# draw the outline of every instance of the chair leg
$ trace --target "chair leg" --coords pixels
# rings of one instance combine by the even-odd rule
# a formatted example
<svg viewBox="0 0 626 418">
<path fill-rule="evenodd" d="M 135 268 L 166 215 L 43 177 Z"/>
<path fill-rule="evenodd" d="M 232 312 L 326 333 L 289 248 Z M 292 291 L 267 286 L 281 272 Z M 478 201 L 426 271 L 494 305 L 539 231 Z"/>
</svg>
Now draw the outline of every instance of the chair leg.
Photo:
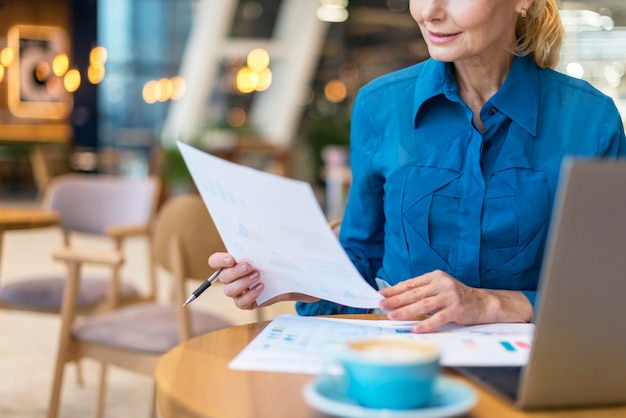
<svg viewBox="0 0 626 418">
<path fill-rule="evenodd" d="M 47 418 L 56 418 L 58 417 L 60 402 L 61 392 L 63 381 L 65 365 L 63 355 L 62 353 L 58 353 L 53 379 L 52 388 L 47 416 Z"/>
<path fill-rule="evenodd" d="M 149 418 L 158 418 L 158 415 L 156 405 L 156 383 L 157 382 L 153 381 L 152 388 L 152 393 L 151 406 Z"/>
<path fill-rule="evenodd" d="M 255 310 L 257 321 L 259 322 L 263 322 L 265 319 L 265 313 L 264 308 L 258 308 Z"/>
<path fill-rule="evenodd" d="M 59 407 L 65 367 L 66 362 L 73 360 L 74 353 L 71 342 L 71 324 L 74 318 L 75 312 L 75 302 L 77 297 L 78 291 L 80 272 L 80 263 L 73 262 L 68 264 L 68 281 L 66 284 L 63 295 L 63 301 L 61 309 L 61 327 L 51 392 L 48 413 L 48 418 L 57 418 L 59 411 Z"/>
<path fill-rule="evenodd" d="M 99 387 L 95 414 L 95 418 L 103 418 L 104 416 L 106 399 L 106 395 L 108 383 L 108 367 L 106 363 L 101 363 L 101 369 Z"/>
<path fill-rule="evenodd" d="M 80 359 L 77 359 L 75 362 L 76 379 L 79 387 L 84 388 L 85 384 L 84 380 L 84 376 L 83 372 L 82 363 Z"/>
</svg>

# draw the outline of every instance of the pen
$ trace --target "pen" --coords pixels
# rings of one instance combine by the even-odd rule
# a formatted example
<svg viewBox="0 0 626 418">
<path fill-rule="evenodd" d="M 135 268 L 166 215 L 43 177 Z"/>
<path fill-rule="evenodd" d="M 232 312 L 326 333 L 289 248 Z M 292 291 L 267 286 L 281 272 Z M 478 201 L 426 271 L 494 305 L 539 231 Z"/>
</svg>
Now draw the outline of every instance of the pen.
<svg viewBox="0 0 626 418">
<path fill-rule="evenodd" d="M 217 278 L 223 269 L 221 268 L 216 271 L 200 285 L 197 289 L 193 291 L 191 296 L 184 302 L 183 307 L 187 305 L 193 301 L 202 294 L 205 290 L 209 288 Z"/>
</svg>

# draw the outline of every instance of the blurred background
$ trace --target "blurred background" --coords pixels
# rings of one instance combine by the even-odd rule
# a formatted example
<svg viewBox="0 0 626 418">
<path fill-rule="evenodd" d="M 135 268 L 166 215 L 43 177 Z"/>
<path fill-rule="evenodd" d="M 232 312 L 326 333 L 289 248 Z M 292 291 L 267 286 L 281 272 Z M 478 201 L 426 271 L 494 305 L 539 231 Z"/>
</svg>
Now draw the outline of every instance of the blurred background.
<svg viewBox="0 0 626 418">
<path fill-rule="evenodd" d="M 164 178 L 167 193 L 189 189 L 188 178 L 175 147 L 175 140 L 185 141 L 229 159 L 308 181 L 320 187 L 320 200 L 332 217 L 341 213 L 341 202 L 327 202 L 325 158 L 335 165 L 344 164 L 352 102 L 359 88 L 377 76 L 422 61 L 429 55 L 418 29 L 409 14 L 407 0 L 31 0 L 1 0 L 0 9 L 0 199 L 32 199 L 54 175 L 68 171 L 117 174 L 136 178 L 156 173 Z M 624 76 L 626 61 L 626 5 L 622 0 L 561 1 L 563 18 L 568 31 L 558 70 L 586 79 L 611 96 L 624 110 Z"/>
</svg>

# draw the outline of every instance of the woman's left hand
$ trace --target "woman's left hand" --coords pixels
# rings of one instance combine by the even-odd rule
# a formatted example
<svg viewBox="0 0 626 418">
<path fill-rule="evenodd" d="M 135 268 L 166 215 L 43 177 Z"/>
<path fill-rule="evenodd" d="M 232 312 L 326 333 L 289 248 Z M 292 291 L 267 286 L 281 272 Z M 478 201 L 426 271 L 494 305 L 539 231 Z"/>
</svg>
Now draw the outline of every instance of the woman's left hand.
<svg viewBox="0 0 626 418">
<path fill-rule="evenodd" d="M 429 332 L 442 325 L 451 322 L 467 325 L 494 322 L 528 322 L 532 315 L 532 307 L 529 301 L 521 292 L 511 291 L 498 291 L 473 288 L 464 284 L 442 271 L 437 270 L 405 281 L 394 286 L 380 290 L 381 295 L 385 297 L 380 304 L 380 308 L 388 312 L 388 318 L 395 320 L 408 320 L 426 316 L 427 318 L 417 323 L 412 330 L 416 332 Z"/>
</svg>

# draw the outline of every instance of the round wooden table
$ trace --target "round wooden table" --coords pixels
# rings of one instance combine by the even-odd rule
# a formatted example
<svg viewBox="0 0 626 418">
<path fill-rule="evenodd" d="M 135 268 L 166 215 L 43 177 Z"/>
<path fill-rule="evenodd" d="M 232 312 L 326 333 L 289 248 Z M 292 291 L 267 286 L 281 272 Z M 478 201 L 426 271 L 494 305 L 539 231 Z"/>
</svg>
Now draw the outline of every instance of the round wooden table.
<svg viewBox="0 0 626 418">
<path fill-rule="evenodd" d="M 60 219 L 56 213 L 48 210 L 38 208 L 11 206 L 0 206 L 0 258 L 2 253 L 2 245 L 3 233 L 8 230 L 39 228 L 57 225 Z"/>
<path fill-rule="evenodd" d="M 270 321 L 232 327 L 209 333 L 189 340 L 177 346 L 159 360 L 155 374 L 157 408 L 162 418 L 296 418 L 328 417 L 323 413 L 316 411 L 306 403 L 302 396 L 302 388 L 314 376 L 301 374 L 232 370 L 227 365 Z M 451 370 L 445 369 L 446 375 L 463 381 L 476 390 L 479 396 L 478 404 L 465 416 L 485 418 L 520 418 L 524 417 L 543 418 L 614 418 L 626 416 L 626 407 L 548 411 L 531 413 L 514 410 L 511 406 L 475 385 Z M 365 315 L 368 320 L 373 318 L 369 315 Z"/>
</svg>

